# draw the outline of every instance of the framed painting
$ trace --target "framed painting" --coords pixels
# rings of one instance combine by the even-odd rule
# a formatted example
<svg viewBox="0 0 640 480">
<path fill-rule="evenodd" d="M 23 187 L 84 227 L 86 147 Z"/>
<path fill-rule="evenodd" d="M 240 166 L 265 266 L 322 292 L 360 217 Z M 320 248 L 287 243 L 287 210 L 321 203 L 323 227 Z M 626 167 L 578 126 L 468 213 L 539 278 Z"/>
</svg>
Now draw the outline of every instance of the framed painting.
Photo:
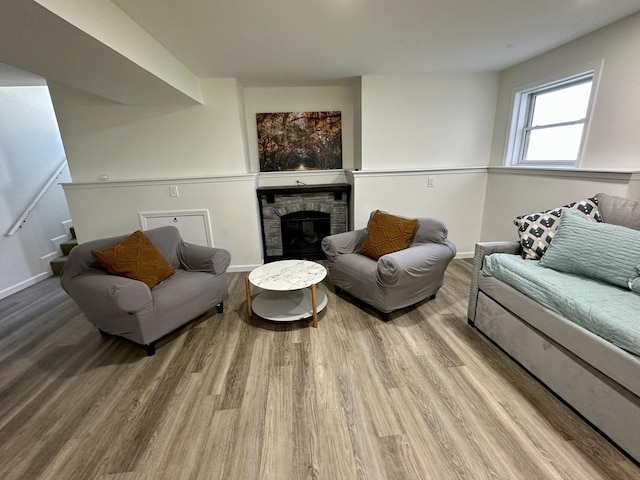
<svg viewBox="0 0 640 480">
<path fill-rule="evenodd" d="M 340 111 L 319 112 L 257 113 L 258 148 L 260 172 L 342 169 L 342 120 Z"/>
</svg>

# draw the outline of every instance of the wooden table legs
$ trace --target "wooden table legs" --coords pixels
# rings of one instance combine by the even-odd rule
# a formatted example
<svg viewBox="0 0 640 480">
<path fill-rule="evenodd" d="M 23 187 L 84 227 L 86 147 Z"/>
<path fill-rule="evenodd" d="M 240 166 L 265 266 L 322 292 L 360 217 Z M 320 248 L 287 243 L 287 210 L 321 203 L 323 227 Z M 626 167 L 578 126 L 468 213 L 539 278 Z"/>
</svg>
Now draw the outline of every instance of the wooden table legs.
<svg viewBox="0 0 640 480">
<path fill-rule="evenodd" d="M 313 326 L 314 328 L 318 328 L 317 310 L 316 291 L 316 284 L 313 284 L 310 286 L 311 290 L 312 310 Z"/>
<path fill-rule="evenodd" d="M 253 317 L 252 316 L 251 297 L 251 289 L 250 285 L 249 276 L 247 275 L 246 274 L 245 279 L 246 296 L 247 312 L 249 318 Z"/>
<path fill-rule="evenodd" d="M 313 284 L 309 287 L 311 290 L 312 316 L 312 324 L 314 328 L 318 328 L 317 298 L 316 285 L 317 284 Z M 252 318 L 253 313 L 252 308 L 251 285 L 248 274 L 245 278 L 246 299 L 247 313 L 248 317 Z"/>
</svg>

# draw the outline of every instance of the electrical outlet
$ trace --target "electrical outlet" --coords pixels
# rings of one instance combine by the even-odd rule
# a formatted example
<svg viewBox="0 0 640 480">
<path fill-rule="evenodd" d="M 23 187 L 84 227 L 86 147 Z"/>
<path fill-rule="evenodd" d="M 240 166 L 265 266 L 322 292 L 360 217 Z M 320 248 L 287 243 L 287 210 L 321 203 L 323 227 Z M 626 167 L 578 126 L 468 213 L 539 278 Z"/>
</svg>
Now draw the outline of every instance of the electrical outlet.
<svg viewBox="0 0 640 480">
<path fill-rule="evenodd" d="M 179 193 L 178 186 L 173 185 L 171 186 L 170 187 L 170 196 L 173 197 L 178 197 L 179 195 Z"/>
<path fill-rule="evenodd" d="M 428 179 L 428 187 L 435 187 L 435 177 L 433 176 L 429 176 Z"/>
</svg>

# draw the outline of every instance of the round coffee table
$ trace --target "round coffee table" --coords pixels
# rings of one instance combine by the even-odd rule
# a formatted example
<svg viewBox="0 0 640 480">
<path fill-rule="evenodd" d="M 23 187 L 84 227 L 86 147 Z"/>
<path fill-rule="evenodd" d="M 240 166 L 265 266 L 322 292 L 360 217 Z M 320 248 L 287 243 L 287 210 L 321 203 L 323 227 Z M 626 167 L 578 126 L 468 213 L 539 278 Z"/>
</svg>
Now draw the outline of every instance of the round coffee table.
<svg viewBox="0 0 640 480">
<path fill-rule="evenodd" d="M 303 260 L 283 260 L 269 263 L 255 269 L 245 277 L 245 282 L 247 298 L 247 312 L 250 317 L 254 313 L 264 319 L 277 322 L 288 322 L 306 319 L 312 316 L 314 328 L 318 326 L 317 313 L 327 306 L 327 296 L 322 290 L 316 289 L 316 285 L 324 279 L 326 275 L 325 267 L 315 262 Z M 263 290 L 251 298 L 251 284 Z"/>
</svg>

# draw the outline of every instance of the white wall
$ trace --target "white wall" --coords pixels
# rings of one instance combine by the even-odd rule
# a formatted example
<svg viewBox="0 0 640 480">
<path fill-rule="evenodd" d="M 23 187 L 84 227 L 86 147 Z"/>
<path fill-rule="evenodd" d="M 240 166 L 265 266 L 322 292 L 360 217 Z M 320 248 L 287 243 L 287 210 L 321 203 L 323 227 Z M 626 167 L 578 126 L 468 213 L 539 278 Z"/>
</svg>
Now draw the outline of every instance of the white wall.
<svg viewBox="0 0 640 480">
<path fill-rule="evenodd" d="M 12 236 L 5 235 L 54 173 L 65 155 L 48 91 L 47 86 L 0 87 L 0 299 L 51 274 L 47 259 L 41 262 L 41 257 L 46 257 L 55 252 L 54 257 L 61 254 L 50 240 L 66 233 L 61 222 L 71 218 L 67 208 L 62 188 L 56 184 L 52 186 L 19 230 Z M 70 180 L 69 171 L 65 168 L 58 181 Z"/>
<path fill-rule="evenodd" d="M 482 241 L 518 240 L 517 229 L 512 222 L 516 216 L 543 211 L 596 195 L 601 192 L 623 197 L 630 197 L 629 179 L 632 175 L 583 172 L 513 171 L 506 169 L 490 169 L 486 195 L 481 236 Z"/>
<path fill-rule="evenodd" d="M 257 133 L 256 114 L 273 112 L 324 111 L 342 111 L 342 140 L 343 168 L 349 169 L 354 167 L 354 87 L 338 86 L 334 87 L 288 87 L 244 88 L 244 101 L 250 162 L 250 168 L 252 172 L 259 172 L 259 164 L 257 142 Z"/>
<path fill-rule="evenodd" d="M 354 136 L 353 140 L 354 144 L 354 169 L 362 170 L 362 78 L 359 78 L 354 87 Z"/>
<path fill-rule="evenodd" d="M 471 256 L 474 244 L 480 236 L 484 198 L 487 178 L 486 171 L 476 168 L 486 166 L 489 160 L 495 107 L 499 86 L 497 73 L 445 73 L 411 76 L 366 76 L 362 78 L 359 100 L 361 104 L 361 171 L 352 173 L 354 187 L 353 220 L 354 228 L 365 227 L 371 211 L 378 209 L 405 216 L 436 217 L 448 225 L 450 237 L 458 247 L 459 256 Z M 427 187 L 430 176 L 436 185 Z"/>
<path fill-rule="evenodd" d="M 121 180 L 204 176 L 246 173 L 246 144 L 243 135 L 244 119 L 241 110 L 240 90 L 235 79 L 202 80 L 203 105 L 189 106 L 131 106 L 123 105 L 56 83 L 50 85 L 52 97 L 74 182 L 94 182 L 102 175 L 108 175 L 110 180 Z"/>
<path fill-rule="evenodd" d="M 582 162 L 580 168 L 640 168 L 640 137 L 637 126 L 640 113 L 640 12 L 595 32 L 502 72 L 491 156 L 491 165 L 503 165 L 506 136 L 514 90 L 531 83 L 562 77 L 567 72 L 604 60 Z"/>
<path fill-rule="evenodd" d="M 629 131 L 638 115 L 638 57 L 630 54 L 638 43 L 638 15 L 502 73 L 447 73 L 410 76 L 365 76 L 354 87 L 241 88 L 234 78 L 202 81 L 204 105 L 189 107 L 131 107 L 117 104 L 56 84 L 52 93 L 75 183 L 94 182 L 104 173 L 117 183 L 101 189 L 67 190 L 74 219 L 81 240 L 121 233 L 137 227 L 139 211 L 207 208 L 215 212 L 222 204 L 231 210 L 212 215 L 213 229 L 221 228 L 216 245 L 234 250 L 232 265 L 260 264 L 259 220 L 254 192 L 248 180 L 258 168 L 255 115 L 258 111 L 343 110 L 343 139 L 344 167 L 361 169 L 348 174 L 342 171 L 259 175 L 259 185 L 290 185 L 299 180 L 306 183 L 353 182 L 353 225 L 364 226 L 371 210 L 381 208 L 402 215 L 439 217 L 446 222 L 460 253 L 469 254 L 480 237 L 511 235 L 512 216 L 542 208 L 541 204 L 553 206 L 604 190 L 613 194 L 631 190 L 617 179 L 613 184 L 596 177 L 574 179 L 564 176 L 509 176 L 481 170 L 490 163 L 501 164 L 511 92 L 514 86 L 527 83 L 600 56 L 606 60 L 588 147 L 589 158 L 607 157 L 601 167 L 637 167 L 638 136 Z M 177 199 L 168 197 L 168 184 L 154 182 L 132 186 L 122 181 L 168 178 L 186 192 Z M 209 177 L 194 187 L 189 177 Z M 435 177 L 435 187 L 427 187 L 429 176 Z M 361 147 L 354 144 L 361 137 Z"/>
<path fill-rule="evenodd" d="M 483 168 L 455 169 L 446 170 L 367 172 L 352 172 L 354 189 L 353 194 L 353 223 L 355 228 L 365 228 L 368 221 L 370 213 L 377 209 L 408 217 L 433 217 L 444 221 L 449 231 L 449 237 L 456 245 L 459 257 L 472 257 L 475 243 L 480 237 L 482 214 L 487 178 L 487 172 Z M 433 178 L 434 186 L 428 187 L 429 176 Z"/>
<path fill-rule="evenodd" d="M 246 173 L 248 164 L 242 92 L 236 79 L 213 79 L 202 81 L 204 105 L 187 107 L 159 106 L 123 106 L 56 83 L 52 88 L 52 95 L 73 178 L 73 184 L 64 186 L 79 242 L 126 233 L 140 228 L 139 212 L 207 209 L 210 213 L 214 245 L 231 251 L 233 268 L 250 268 L 261 263 L 261 243 L 254 176 Z M 170 197 L 169 185 L 178 185 L 180 197 Z M 108 181 L 95 184 L 102 175 L 108 175 Z"/>
<path fill-rule="evenodd" d="M 232 270 L 248 270 L 261 264 L 261 240 L 257 212 L 257 203 L 255 179 L 254 175 L 238 175 L 225 177 L 145 181 L 111 182 L 88 184 L 65 184 L 65 191 L 80 242 L 132 232 L 141 228 L 139 213 L 206 209 L 210 214 L 213 246 L 228 249 L 232 256 Z M 179 197 L 170 197 L 170 185 L 177 185 Z"/>
<path fill-rule="evenodd" d="M 55 168 L 65 156 L 47 86 L 32 86 L 28 87 L 0 87 L 0 153 L 3 159 L 0 177 L 0 188 L 9 205 L 9 213 L 17 218 L 23 211 L 44 184 Z"/>
<path fill-rule="evenodd" d="M 433 167 L 480 166 L 488 164 L 499 82 L 497 73 L 445 73 L 410 76 L 366 76 L 362 78 L 361 94 L 362 110 L 362 170 L 386 169 L 390 168 L 405 169 Z"/>
<path fill-rule="evenodd" d="M 524 85 L 560 77 L 567 72 L 604 60 L 584 153 L 584 160 L 579 167 L 591 170 L 640 169 L 640 136 L 637 128 L 640 109 L 640 14 L 636 14 L 595 32 L 502 72 L 491 155 L 491 165 L 502 166 L 513 92 Z M 490 170 L 483 216 L 482 240 L 517 239 L 512 221 L 515 216 L 553 208 L 601 192 L 630 197 L 638 196 L 628 176 L 617 176 L 604 173 L 540 172 L 532 175 L 525 172 Z"/>
</svg>

